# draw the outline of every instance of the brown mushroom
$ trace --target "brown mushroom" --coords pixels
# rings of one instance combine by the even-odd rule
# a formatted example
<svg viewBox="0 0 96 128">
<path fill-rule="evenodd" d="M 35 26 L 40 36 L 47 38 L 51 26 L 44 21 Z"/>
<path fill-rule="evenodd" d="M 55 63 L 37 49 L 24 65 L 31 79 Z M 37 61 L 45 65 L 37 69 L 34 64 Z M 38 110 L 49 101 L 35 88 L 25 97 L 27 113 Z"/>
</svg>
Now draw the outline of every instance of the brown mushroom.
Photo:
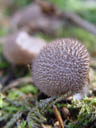
<svg viewBox="0 0 96 128">
<path fill-rule="evenodd" d="M 6 43 L 4 43 L 4 51 L 3 49 L 4 53 L 3 51 L 5 57 L 6 57 L 8 61 L 14 64 L 20 64 L 18 65 L 27 64 L 32 64 L 32 62 L 37 55 L 38 55 L 40 51 L 46 44 L 46 43 L 43 39 L 36 37 L 31 37 L 30 34 L 29 36 L 27 32 L 21 31 L 23 32 L 18 32 L 18 33 L 11 36 L 7 39 Z"/>
</svg>

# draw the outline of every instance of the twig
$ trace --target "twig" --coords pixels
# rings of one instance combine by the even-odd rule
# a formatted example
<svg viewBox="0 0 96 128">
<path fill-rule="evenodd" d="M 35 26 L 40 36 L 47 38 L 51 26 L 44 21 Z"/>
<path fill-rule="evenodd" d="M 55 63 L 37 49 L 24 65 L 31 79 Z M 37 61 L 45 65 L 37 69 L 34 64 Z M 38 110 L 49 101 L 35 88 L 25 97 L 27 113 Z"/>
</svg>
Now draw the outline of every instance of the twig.
<svg viewBox="0 0 96 128">
<path fill-rule="evenodd" d="M 81 27 L 86 30 L 92 33 L 92 34 L 96 35 L 96 25 L 93 24 L 83 19 L 75 13 L 68 12 L 64 12 L 62 16 L 65 18 L 69 19 L 70 21 L 71 19 L 71 23 L 72 22 L 79 26 L 80 27 Z"/>
<path fill-rule="evenodd" d="M 14 81 L 8 85 L 4 88 L 2 90 L 3 93 L 7 91 L 8 89 L 19 86 L 23 84 L 29 83 L 33 83 L 32 78 L 33 77 L 23 77 L 25 78 L 20 78 Z"/>
<path fill-rule="evenodd" d="M 60 113 L 57 108 L 55 104 L 54 106 L 53 106 L 56 117 L 59 122 L 59 123 L 61 127 L 62 128 L 64 128 L 64 123 Z"/>
</svg>

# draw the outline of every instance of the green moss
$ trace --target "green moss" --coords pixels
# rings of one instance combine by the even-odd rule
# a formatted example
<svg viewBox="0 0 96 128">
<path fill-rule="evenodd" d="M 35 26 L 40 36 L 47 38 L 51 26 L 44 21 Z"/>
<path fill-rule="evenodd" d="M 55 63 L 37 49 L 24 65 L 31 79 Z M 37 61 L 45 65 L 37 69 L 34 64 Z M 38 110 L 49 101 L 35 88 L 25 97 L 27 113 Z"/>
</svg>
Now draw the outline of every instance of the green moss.
<svg viewBox="0 0 96 128">
<path fill-rule="evenodd" d="M 19 90 L 22 90 L 20 91 L 26 94 L 31 93 L 36 95 L 37 93 L 38 95 L 38 89 L 34 86 L 32 84 L 28 84 L 30 85 L 27 85 L 23 87 Z"/>
<path fill-rule="evenodd" d="M 20 124 L 20 128 L 26 128 L 27 126 L 27 122 L 23 120 Z"/>
</svg>

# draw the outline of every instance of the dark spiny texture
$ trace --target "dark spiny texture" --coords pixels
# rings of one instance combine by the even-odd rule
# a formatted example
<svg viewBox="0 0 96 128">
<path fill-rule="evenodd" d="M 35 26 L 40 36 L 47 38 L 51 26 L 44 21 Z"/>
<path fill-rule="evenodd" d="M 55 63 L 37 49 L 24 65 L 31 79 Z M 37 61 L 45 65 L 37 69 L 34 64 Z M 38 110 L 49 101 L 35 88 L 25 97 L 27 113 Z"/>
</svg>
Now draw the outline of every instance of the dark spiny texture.
<svg viewBox="0 0 96 128">
<path fill-rule="evenodd" d="M 89 55 L 86 48 L 78 40 L 72 39 L 66 38 L 68 39 L 63 39 L 54 41 L 46 46 L 46 47 L 42 49 L 40 53 L 35 60 L 32 66 L 32 74 L 33 80 L 35 84 L 41 91 L 50 96 L 59 95 L 67 93 L 70 89 L 73 95 L 74 94 L 80 91 L 86 84 L 88 79 L 89 65 Z"/>
</svg>

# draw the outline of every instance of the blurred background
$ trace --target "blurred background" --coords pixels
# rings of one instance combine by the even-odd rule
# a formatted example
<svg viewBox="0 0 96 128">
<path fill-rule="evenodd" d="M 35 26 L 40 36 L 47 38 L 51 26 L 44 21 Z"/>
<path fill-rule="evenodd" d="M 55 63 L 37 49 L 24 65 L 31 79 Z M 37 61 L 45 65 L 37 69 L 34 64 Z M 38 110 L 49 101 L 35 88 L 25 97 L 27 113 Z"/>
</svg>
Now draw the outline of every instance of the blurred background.
<svg viewBox="0 0 96 128">
<path fill-rule="evenodd" d="M 15 86 L 21 85 L 25 85 L 27 86 L 19 89 L 15 88 L 14 89 L 9 91 L 5 96 L 6 98 L 6 96 L 13 100 L 17 98 L 18 97 L 22 97 L 28 94 L 29 96 L 33 94 L 38 94 L 38 90 L 32 86 L 32 84 L 33 83 L 29 84 L 31 80 L 28 78 L 31 77 L 29 61 L 28 64 L 24 62 L 23 64 L 23 60 L 27 57 L 24 56 L 24 59 L 22 59 L 22 64 L 17 64 L 18 57 L 19 55 L 21 56 L 20 52 L 19 54 L 16 58 L 12 60 L 10 55 L 9 53 L 7 58 L 7 53 L 6 51 L 11 49 L 12 50 L 11 54 L 15 55 L 14 51 L 14 47 L 18 52 L 17 46 L 14 46 L 10 43 L 15 42 L 17 41 L 18 44 L 17 38 L 17 36 L 19 40 L 19 35 L 23 46 L 23 41 L 28 42 L 26 41 L 30 42 L 31 38 L 35 37 L 35 39 L 38 38 L 41 40 L 43 40 L 47 43 L 58 38 L 65 38 L 70 37 L 75 38 L 81 41 L 87 48 L 91 57 L 89 78 L 91 82 L 90 83 L 91 87 L 90 87 L 93 91 L 95 96 L 96 94 L 96 0 L 0 0 L 0 88 L 5 90 L 4 91 L 4 92 L 9 90 L 8 89 Z M 8 43 L 8 45 L 4 52 L 4 48 L 7 43 Z M 18 79 L 21 79 L 20 83 L 18 83 Z M 5 88 L 10 85 L 11 84 L 9 88 Z M 16 107 L 15 109 L 14 107 L 15 111 L 17 111 Z M 7 110 L 13 112 L 13 110 Z M 27 82 L 26 81 L 26 77 L 27 79 L 28 77 Z"/>
<path fill-rule="evenodd" d="M 96 1 L 94 0 L 42 0 L 14 0 L 0 0 L 0 77 L 1 75 L 0 80 L 3 81 L 2 78 L 9 74 L 9 72 L 14 64 L 12 63 L 15 63 L 15 68 L 16 70 L 14 74 L 15 80 L 17 77 L 21 77 L 25 75 L 26 75 L 26 71 L 29 75 L 29 73 L 26 68 L 28 66 L 24 66 L 24 72 L 21 71 L 16 68 L 17 63 L 11 61 L 10 63 L 10 58 L 12 58 L 6 51 L 3 55 L 4 51 L 5 44 L 8 44 L 7 48 L 5 48 L 5 51 L 11 50 L 9 49 L 14 49 L 11 43 L 6 43 L 9 42 L 16 42 L 17 35 L 22 35 L 22 34 L 19 33 L 25 32 L 26 34 L 24 35 L 23 33 L 23 40 L 27 39 L 26 40 L 28 41 L 27 37 L 25 37 L 27 33 L 29 35 L 27 36 L 34 37 L 38 37 L 42 39 L 47 43 L 55 39 L 60 38 L 65 38 L 70 37 L 75 38 L 83 42 L 88 49 L 89 52 L 92 59 L 91 60 L 91 64 L 92 66 L 96 64 L 95 57 L 96 59 L 96 6 Z M 13 79 L 8 77 L 8 78 L 9 79 L 4 81 L 4 86 L 6 82 L 10 82 L 10 79 L 14 80 Z M 10 56 L 6 57 L 6 53 Z M 22 37 L 22 36 L 20 36 L 20 41 Z M 15 61 L 18 57 L 17 58 L 12 61 Z M 21 41 L 23 45 L 23 42 Z M 14 52 L 13 55 L 15 54 Z M 19 55 L 21 54 L 20 52 Z"/>
</svg>

